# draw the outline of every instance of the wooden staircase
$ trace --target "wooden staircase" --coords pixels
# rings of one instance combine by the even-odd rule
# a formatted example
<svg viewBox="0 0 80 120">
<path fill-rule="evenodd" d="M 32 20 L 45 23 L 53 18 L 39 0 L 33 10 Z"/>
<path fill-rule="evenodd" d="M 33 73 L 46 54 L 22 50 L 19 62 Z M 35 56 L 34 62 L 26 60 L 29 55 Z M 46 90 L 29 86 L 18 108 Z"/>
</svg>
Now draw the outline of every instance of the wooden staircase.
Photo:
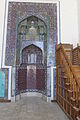
<svg viewBox="0 0 80 120">
<path fill-rule="evenodd" d="M 80 47 L 78 47 L 74 50 L 72 45 L 66 44 L 68 45 L 64 44 L 66 45 L 62 44 L 60 44 L 56 46 L 56 98 L 58 103 L 65 112 L 69 117 L 72 120 L 80 120 L 80 60 L 79 62 L 80 58 Z M 74 53 L 76 49 L 78 49 L 76 53 L 75 55 Z"/>
</svg>

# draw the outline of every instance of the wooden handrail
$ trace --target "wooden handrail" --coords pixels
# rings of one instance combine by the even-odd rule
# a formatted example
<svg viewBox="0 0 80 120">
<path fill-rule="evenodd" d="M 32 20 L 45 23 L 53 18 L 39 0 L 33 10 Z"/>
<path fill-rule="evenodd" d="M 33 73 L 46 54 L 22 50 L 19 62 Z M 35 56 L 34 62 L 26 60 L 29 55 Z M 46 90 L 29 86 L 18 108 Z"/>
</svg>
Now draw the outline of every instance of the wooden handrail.
<svg viewBox="0 0 80 120">
<path fill-rule="evenodd" d="M 72 52 L 76 50 L 76 49 L 80 49 L 80 46 L 77 47 L 72 50 Z"/>
<path fill-rule="evenodd" d="M 68 59 L 68 57 L 65 52 L 64 48 L 61 44 L 58 48 L 56 46 L 56 51 L 59 51 L 61 48 L 62 53 L 63 53 L 67 63 L 70 69 L 71 74 L 72 73 L 74 81 L 75 80 L 79 87 L 80 87 L 80 83 L 77 77 L 76 76 L 76 75 L 73 69 L 72 64 Z"/>
</svg>

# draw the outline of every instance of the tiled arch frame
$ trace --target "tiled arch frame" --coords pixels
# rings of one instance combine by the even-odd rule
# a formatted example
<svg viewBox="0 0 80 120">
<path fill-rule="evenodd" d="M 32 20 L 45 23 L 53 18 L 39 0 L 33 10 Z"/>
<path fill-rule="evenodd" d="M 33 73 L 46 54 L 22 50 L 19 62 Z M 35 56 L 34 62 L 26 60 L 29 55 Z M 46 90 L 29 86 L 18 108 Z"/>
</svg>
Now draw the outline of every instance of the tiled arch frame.
<svg viewBox="0 0 80 120">
<path fill-rule="evenodd" d="M 23 15 L 20 19 L 19 18 L 18 25 L 23 21 L 28 18 L 33 16 L 43 21 L 48 28 L 48 23 L 47 19 L 43 17 L 38 14 L 34 14 L 30 15 L 31 14 L 27 15 Z"/>
<path fill-rule="evenodd" d="M 17 35 L 17 29 L 19 22 L 23 21 L 22 20 L 27 18 L 28 17 L 32 16 L 32 15 L 37 17 L 43 20 L 43 22 L 44 20 L 47 26 L 47 42 L 49 48 L 49 44 L 48 43 L 53 44 L 57 42 L 57 7 L 56 3 L 49 4 L 47 3 L 26 3 L 20 2 L 22 3 L 18 2 L 17 3 L 15 2 L 9 2 L 8 11 L 8 21 L 7 25 L 8 23 L 7 32 L 7 37 L 6 44 L 7 42 L 6 51 L 6 55 L 5 59 L 6 57 L 5 62 L 6 66 L 13 66 L 11 65 L 15 64 L 15 60 L 14 58 L 16 53 L 15 52 L 15 46 Z M 20 15 L 20 11 L 21 13 L 23 10 L 24 14 Z M 35 9 L 37 9 L 37 12 L 34 12 L 36 11 Z M 33 8 L 30 7 L 34 6 L 33 7 Z M 37 5 L 38 7 L 35 6 Z M 26 10 L 25 8 L 26 5 Z M 24 5 L 25 3 L 25 7 Z M 34 7 L 34 10 L 33 9 Z"/>
<path fill-rule="evenodd" d="M 53 55 L 51 59 L 50 52 L 50 51 L 54 52 L 55 48 L 54 46 L 56 46 L 53 44 L 56 44 L 58 40 L 57 37 L 57 4 L 55 3 L 37 3 L 38 6 L 42 4 L 42 7 L 38 7 L 36 8 L 41 10 L 35 13 L 36 5 L 36 3 L 25 3 L 27 6 L 33 5 L 34 6 L 34 10 L 29 11 L 27 7 L 27 9 L 25 13 L 24 12 L 24 7 L 21 6 L 23 6 L 24 3 L 23 2 L 9 2 L 8 11 L 8 20 L 7 25 L 8 23 L 7 31 L 6 48 L 5 61 L 5 65 L 8 66 L 15 66 L 15 47 L 16 35 L 17 27 L 18 23 L 27 17 L 31 16 L 32 15 L 36 16 L 40 18 L 44 21 L 46 21 L 47 27 L 47 33 L 48 31 L 47 38 L 48 38 L 47 41 L 48 46 L 47 57 L 47 61 L 48 61 L 47 65 L 49 65 L 50 62 L 50 65 L 54 65 L 55 64 L 51 61 L 54 61 L 53 57 Z M 24 14 L 25 15 L 20 15 L 19 13 L 21 10 L 19 7 L 19 6 L 22 7 L 22 10 Z M 47 13 L 46 15 L 44 14 Z"/>
</svg>

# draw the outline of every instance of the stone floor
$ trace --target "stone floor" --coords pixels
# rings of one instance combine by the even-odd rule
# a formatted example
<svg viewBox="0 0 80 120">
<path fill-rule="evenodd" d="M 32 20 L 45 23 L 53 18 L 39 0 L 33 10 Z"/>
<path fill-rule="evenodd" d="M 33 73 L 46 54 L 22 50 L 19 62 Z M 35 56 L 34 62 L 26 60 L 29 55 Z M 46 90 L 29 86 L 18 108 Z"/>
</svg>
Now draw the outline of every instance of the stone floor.
<svg viewBox="0 0 80 120">
<path fill-rule="evenodd" d="M 37 97 L 26 97 L 24 98 L 23 98 L 19 101 L 15 103 L 0 103 L 0 120 L 70 120 L 67 117 L 57 104 L 56 102 L 52 103 L 48 103 L 42 100 L 41 98 Z"/>
</svg>

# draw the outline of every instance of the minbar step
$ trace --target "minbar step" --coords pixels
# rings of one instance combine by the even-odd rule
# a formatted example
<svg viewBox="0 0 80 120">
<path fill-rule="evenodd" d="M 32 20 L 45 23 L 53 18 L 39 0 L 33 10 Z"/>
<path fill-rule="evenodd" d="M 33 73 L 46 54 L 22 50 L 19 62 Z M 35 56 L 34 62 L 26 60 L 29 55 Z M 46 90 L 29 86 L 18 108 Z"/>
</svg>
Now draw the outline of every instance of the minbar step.
<svg viewBox="0 0 80 120">
<path fill-rule="evenodd" d="M 80 117 L 75 118 L 78 120 L 80 120 Z"/>
<path fill-rule="evenodd" d="M 11 100 L 4 99 L 0 99 L 0 102 L 5 102 L 3 103 L 11 102 Z"/>
<path fill-rule="evenodd" d="M 74 106 L 73 108 L 77 113 L 78 111 L 79 113 L 80 109 Z"/>
<path fill-rule="evenodd" d="M 72 96 L 71 99 L 74 103 L 76 100 L 76 98 L 75 100 Z"/>
<path fill-rule="evenodd" d="M 66 83 L 67 86 L 70 86 L 70 83 Z"/>
</svg>

